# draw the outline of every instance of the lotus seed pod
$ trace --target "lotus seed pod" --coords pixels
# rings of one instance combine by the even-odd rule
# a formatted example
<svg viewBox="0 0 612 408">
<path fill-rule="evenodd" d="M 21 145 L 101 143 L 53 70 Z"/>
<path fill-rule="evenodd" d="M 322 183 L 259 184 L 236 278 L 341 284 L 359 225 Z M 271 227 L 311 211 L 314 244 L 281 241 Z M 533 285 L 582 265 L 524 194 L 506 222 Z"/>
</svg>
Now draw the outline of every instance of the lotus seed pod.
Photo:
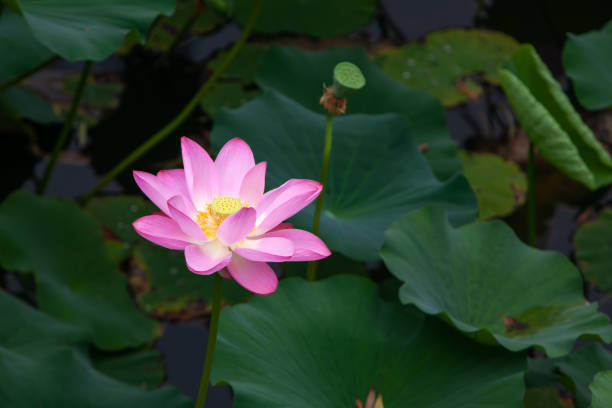
<svg viewBox="0 0 612 408">
<path fill-rule="evenodd" d="M 352 93 L 364 87 L 366 83 L 366 80 L 361 71 L 356 65 L 349 62 L 340 62 L 335 67 L 333 72 L 334 76 L 333 90 L 336 97 L 341 98 L 345 98 Z"/>
</svg>

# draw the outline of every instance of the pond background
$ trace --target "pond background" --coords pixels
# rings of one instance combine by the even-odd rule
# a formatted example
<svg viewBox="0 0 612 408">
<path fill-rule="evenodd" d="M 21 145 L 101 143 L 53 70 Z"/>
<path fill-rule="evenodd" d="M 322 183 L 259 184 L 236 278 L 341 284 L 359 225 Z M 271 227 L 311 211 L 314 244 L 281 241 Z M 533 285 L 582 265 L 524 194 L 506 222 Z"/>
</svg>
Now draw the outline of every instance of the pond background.
<svg viewBox="0 0 612 408">
<path fill-rule="evenodd" d="M 207 35 L 189 37 L 162 63 L 158 63 L 159 56 L 138 46 L 125 56 L 114 55 L 94 66 L 93 73 L 96 79 L 120 80 L 124 86 L 116 110 L 95 112 L 100 120 L 85 131 L 75 132 L 68 146 L 62 154 L 48 186 L 47 194 L 78 198 L 94 185 L 99 175 L 107 172 L 115 163 L 176 115 L 210 73 L 203 64 L 235 42 L 241 30 L 234 22 L 219 27 Z M 332 44 L 362 46 L 370 49 L 384 43 L 401 44 L 420 39 L 432 31 L 452 27 L 477 27 L 501 31 L 522 42 L 531 42 L 567 92 L 569 85 L 561 66 L 561 52 L 567 32 L 580 33 L 601 27 L 612 15 L 612 1 L 499 0 L 495 1 L 450 0 L 409 1 L 405 0 L 382 0 L 378 14 L 368 26 L 342 40 L 306 40 L 311 47 L 323 48 Z M 537 161 L 538 243 L 540 248 L 557 250 L 573 258 L 571 241 L 579 215 L 612 203 L 612 188 L 593 194 L 543 161 Z M 206 318 L 183 322 L 167 322 L 157 346 L 164 356 L 168 383 L 176 386 L 185 394 L 195 398 L 204 357 L 208 322 Z M 35 125 L 36 140 L 5 134 L 0 155 L 4 174 L 0 182 L 0 200 L 19 187 L 34 191 L 34 179 L 40 179 L 46 162 L 45 153 L 50 151 L 61 125 Z M 488 118 L 486 98 L 481 98 L 446 110 L 450 134 L 461 146 L 469 150 L 497 152 L 501 149 L 515 150 L 519 163 L 527 145 L 506 146 L 503 137 L 506 130 L 502 123 Z M 60 62 L 28 79 L 28 84 L 52 98 L 61 99 L 61 95 L 47 85 L 55 79 L 78 74 L 82 64 Z M 178 168 L 179 146 L 171 136 L 135 164 L 133 168 L 149 171 L 176 162 Z M 197 109 L 175 133 L 206 140 L 212 122 L 201 110 Z M 105 187 L 103 193 L 140 194 L 129 172 L 124 172 L 119 178 Z M 230 387 L 215 387 L 209 395 L 210 406 L 223 408 L 232 406 Z M 524 207 L 505 219 L 522 238 L 526 233 L 526 211 Z M 252 35 L 250 41 L 300 43 L 304 40 L 296 36 L 274 36 Z M 5 272 L 3 286 L 13 293 L 25 290 L 13 276 Z M 490 99 L 504 102 L 503 93 L 498 89 L 486 89 Z M 585 293 L 589 300 L 598 300 L 602 295 L 588 286 Z M 612 317 L 612 303 L 603 303 L 602 310 Z M 372 265 L 373 273 L 384 274 L 383 265 Z M 612 133 L 602 143 L 612 147 Z"/>
</svg>

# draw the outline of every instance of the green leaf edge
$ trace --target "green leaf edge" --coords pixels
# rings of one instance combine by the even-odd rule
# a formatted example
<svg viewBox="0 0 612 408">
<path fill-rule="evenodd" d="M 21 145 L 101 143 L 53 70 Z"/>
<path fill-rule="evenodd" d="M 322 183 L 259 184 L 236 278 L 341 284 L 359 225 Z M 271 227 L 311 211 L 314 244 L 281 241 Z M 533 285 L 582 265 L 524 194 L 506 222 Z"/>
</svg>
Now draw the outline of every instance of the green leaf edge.
<svg viewBox="0 0 612 408">
<path fill-rule="evenodd" d="M 499 73 L 500 81 L 511 105 L 529 138 L 533 142 L 544 157 L 569 176 L 582 183 L 592 190 L 612 181 L 612 158 L 601 146 L 593 133 L 582 120 L 563 91 L 559 83 L 553 78 L 551 73 L 537 54 L 533 46 L 527 44 L 522 46 L 512 55 L 512 63 L 506 68 L 500 68 Z M 537 98 L 521 78 L 513 66 L 518 58 L 522 58 L 531 66 L 530 74 L 535 75 L 534 79 L 544 85 L 544 90 L 553 100 L 556 105 L 552 107 L 558 109 L 566 116 L 568 124 L 576 135 L 574 139 L 553 116 L 547 106 Z M 585 148 L 590 150 L 606 169 L 600 180 L 580 153 L 577 144 L 581 144 Z"/>
<path fill-rule="evenodd" d="M 400 279 L 402 284 L 398 292 L 398 296 L 402 304 L 413 305 L 426 314 L 435 315 L 473 339 L 487 345 L 500 345 L 511 351 L 516 352 L 532 347 L 537 348 L 547 353 L 549 357 L 561 357 L 570 353 L 574 342 L 585 339 L 599 341 L 607 343 L 612 341 L 612 326 L 608 317 L 597 310 L 598 306 L 597 302 L 586 305 L 589 310 L 583 309 L 583 313 L 594 313 L 593 318 L 606 318 L 609 324 L 602 333 L 586 332 L 569 342 L 564 339 L 554 343 L 550 342 L 546 345 L 523 342 L 517 342 L 512 338 L 506 337 L 492 332 L 487 328 L 479 328 L 451 316 L 444 310 L 424 305 L 418 301 L 401 299 L 401 288 L 406 284 Z M 393 223 L 385 232 L 385 240 L 379 252 L 384 264 L 388 258 L 384 254 L 387 247 L 387 241 L 390 231 L 413 213 L 426 211 L 443 213 L 445 218 L 445 228 L 459 230 L 470 228 L 483 223 L 503 225 L 501 226 L 514 235 L 513 230 L 501 220 L 496 220 L 466 224 L 456 228 L 452 226 L 443 207 L 437 206 L 428 206 L 408 213 Z M 572 263 L 560 253 L 553 253 L 553 256 L 563 257 L 567 262 Z M 533 251 L 544 252 L 553 252 L 538 250 L 527 246 Z"/>
</svg>

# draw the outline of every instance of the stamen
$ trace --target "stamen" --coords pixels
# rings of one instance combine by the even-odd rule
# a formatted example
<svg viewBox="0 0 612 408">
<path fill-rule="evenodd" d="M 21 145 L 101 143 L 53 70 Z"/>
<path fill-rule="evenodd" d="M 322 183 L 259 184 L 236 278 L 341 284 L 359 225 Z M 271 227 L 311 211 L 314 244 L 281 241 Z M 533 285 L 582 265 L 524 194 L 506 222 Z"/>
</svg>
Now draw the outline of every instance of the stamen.
<svg viewBox="0 0 612 408">
<path fill-rule="evenodd" d="M 212 203 L 208 205 L 206 210 L 198 212 L 196 217 L 196 221 L 206 236 L 208 240 L 214 240 L 217 236 L 217 231 L 222 222 L 230 215 L 243 208 L 242 202 L 238 199 L 226 196 L 219 196 L 214 199 Z"/>
</svg>

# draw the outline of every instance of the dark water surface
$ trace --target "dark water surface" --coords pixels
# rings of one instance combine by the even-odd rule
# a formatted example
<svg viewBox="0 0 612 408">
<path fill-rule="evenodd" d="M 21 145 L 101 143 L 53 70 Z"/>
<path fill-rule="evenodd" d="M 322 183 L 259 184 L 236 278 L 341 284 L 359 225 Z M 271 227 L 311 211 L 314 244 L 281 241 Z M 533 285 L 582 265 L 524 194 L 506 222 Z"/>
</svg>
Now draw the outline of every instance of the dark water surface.
<svg viewBox="0 0 612 408">
<path fill-rule="evenodd" d="M 205 351 L 207 346 L 208 332 L 207 327 L 208 321 L 198 320 L 181 323 L 171 323 L 166 325 L 162 336 L 157 343 L 157 347 L 164 356 L 167 378 L 167 383 L 175 386 L 184 394 L 196 400 L 198 392 L 199 383 L 205 358 Z M 214 408 L 231 407 L 231 390 L 229 386 L 209 387 L 205 406 Z"/>
</svg>

